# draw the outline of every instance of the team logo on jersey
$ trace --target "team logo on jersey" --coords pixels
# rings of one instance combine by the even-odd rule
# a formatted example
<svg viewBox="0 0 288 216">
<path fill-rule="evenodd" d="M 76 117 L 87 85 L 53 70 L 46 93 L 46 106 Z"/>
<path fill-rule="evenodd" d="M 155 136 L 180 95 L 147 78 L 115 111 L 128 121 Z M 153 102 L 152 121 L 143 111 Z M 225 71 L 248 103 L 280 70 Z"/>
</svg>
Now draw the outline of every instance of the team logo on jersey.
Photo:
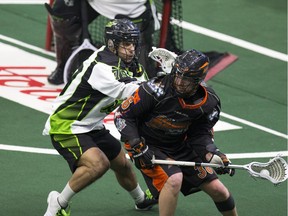
<svg viewBox="0 0 288 216">
<path fill-rule="evenodd" d="M 124 111 L 128 109 L 129 108 L 131 103 L 133 103 L 133 96 L 131 96 L 124 101 L 123 102 L 121 105 L 121 109 Z"/>
<path fill-rule="evenodd" d="M 180 112 L 176 110 L 177 111 L 173 111 L 179 115 L 184 116 L 188 118 L 190 116 L 188 114 Z"/>
<path fill-rule="evenodd" d="M 164 131 L 168 134 L 182 134 L 187 131 L 189 126 L 190 126 L 191 122 L 187 121 L 185 122 L 177 122 L 176 120 L 163 115 L 159 115 L 159 116 L 153 118 L 148 122 L 145 124 L 149 127 Z"/>
<path fill-rule="evenodd" d="M 154 82 L 153 82 L 154 80 L 147 82 L 147 84 L 150 88 L 156 95 L 158 97 L 159 97 L 164 94 L 164 90 L 163 90 L 162 86 L 158 85 Z"/>
<path fill-rule="evenodd" d="M 124 119 L 120 118 L 117 118 L 116 116 L 115 121 L 115 125 L 117 129 L 117 130 L 121 132 L 126 126 L 126 122 Z"/>
<path fill-rule="evenodd" d="M 214 108 L 212 113 L 208 115 L 208 119 L 211 121 L 213 121 L 213 119 L 218 118 L 219 118 L 219 114 L 218 110 L 215 109 Z"/>
<path fill-rule="evenodd" d="M 127 77 L 132 78 L 133 76 L 133 72 L 131 72 L 127 70 L 117 67 L 113 66 L 112 68 L 112 72 L 114 75 L 115 79 L 119 80 Z"/>
</svg>

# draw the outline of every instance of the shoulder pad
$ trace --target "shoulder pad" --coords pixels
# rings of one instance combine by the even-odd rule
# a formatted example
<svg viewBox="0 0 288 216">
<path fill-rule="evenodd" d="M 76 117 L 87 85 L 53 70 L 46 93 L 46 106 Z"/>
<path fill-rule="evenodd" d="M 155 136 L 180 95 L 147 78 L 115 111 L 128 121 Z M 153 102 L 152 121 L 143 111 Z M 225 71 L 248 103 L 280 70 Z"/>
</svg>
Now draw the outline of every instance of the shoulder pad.
<svg viewBox="0 0 288 216">
<path fill-rule="evenodd" d="M 164 88 L 164 84 L 162 83 L 162 79 L 156 77 L 151 79 L 143 85 L 143 88 L 150 94 L 157 98 L 158 98 L 164 95 L 165 93 Z"/>
<path fill-rule="evenodd" d="M 125 66 L 123 62 L 121 61 L 119 66 L 119 57 L 111 52 L 106 46 L 102 51 L 98 52 L 98 54 L 96 60 L 97 62 L 101 62 L 108 65 L 113 66 L 118 68 L 120 66 L 123 68 L 125 68 Z"/>
</svg>

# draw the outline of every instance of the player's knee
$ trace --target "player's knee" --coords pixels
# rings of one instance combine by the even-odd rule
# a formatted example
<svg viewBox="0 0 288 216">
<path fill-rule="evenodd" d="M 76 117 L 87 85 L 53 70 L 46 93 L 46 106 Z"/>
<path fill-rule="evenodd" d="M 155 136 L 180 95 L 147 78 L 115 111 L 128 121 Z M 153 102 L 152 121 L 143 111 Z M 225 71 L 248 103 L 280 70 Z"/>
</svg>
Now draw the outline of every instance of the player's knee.
<svg viewBox="0 0 288 216">
<path fill-rule="evenodd" d="M 218 211 L 222 212 L 229 211 L 233 210 L 235 207 L 235 202 L 231 194 L 229 195 L 231 196 L 227 197 L 229 198 L 221 202 L 215 202 L 216 208 L 217 206 Z"/>
<path fill-rule="evenodd" d="M 168 178 L 166 183 L 166 187 L 169 187 L 169 190 L 176 192 L 180 191 L 181 185 L 182 187 L 183 174 L 181 173 L 177 173 L 175 174 L 174 174 Z"/>
<path fill-rule="evenodd" d="M 115 172 L 121 175 L 128 175 L 133 172 L 133 167 L 131 162 L 126 159 L 124 160 L 119 161 L 116 167 L 116 170 L 115 167 L 113 168 L 114 172 Z"/>
<path fill-rule="evenodd" d="M 91 166 L 88 167 L 88 172 L 90 175 L 92 180 L 94 181 L 102 176 L 108 171 L 110 166 L 109 165 L 109 161 L 105 161 L 106 160 L 99 162 L 99 161 L 91 163 Z"/>
<path fill-rule="evenodd" d="M 95 180 L 102 176 L 102 175 L 108 171 L 110 167 L 110 163 L 108 159 L 104 154 L 103 152 L 96 148 L 92 148 L 88 150 L 81 156 L 81 157 L 78 165 L 86 168 L 86 172 L 90 175 L 91 179 L 91 180 Z"/>
<path fill-rule="evenodd" d="M 94 160 L 92 161 L 92 165 L 90 167 L 91 169 L 95 169 L 96 171 L 98 170 L 102 170 L 106 171 L 110 168 L 110 164 L 109 160 L 105 157 L 104 157 L 100 160 Z"/>
<path fill-rule="evenodd" d="M 207 184 L 204 190 L 209 194 L 214 201 L 215 202 L 220 202 L 227 199 L 230 195 L 230 194 L 227 188 L 217 179 L 214 180 Z"/>
<path fill-rule="evenodd" d="M 111 169 L 116 173 L 120 175 L 127 175 L 127 173 L 129 173 L 133 172 L 133 167 L 131 162 L 127 159 L 125 154 L 123 150 L 121 150 L 117 157 L 110 161 L 111 165 Z"/>
</svg>

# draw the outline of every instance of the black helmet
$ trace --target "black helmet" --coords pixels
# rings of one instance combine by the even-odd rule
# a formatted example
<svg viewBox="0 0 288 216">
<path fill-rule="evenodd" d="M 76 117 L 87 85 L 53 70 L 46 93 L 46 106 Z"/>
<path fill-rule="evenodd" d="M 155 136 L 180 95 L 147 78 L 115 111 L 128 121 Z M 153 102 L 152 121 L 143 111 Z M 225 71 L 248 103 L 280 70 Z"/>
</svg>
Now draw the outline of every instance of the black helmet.
<svg viewBox="0 0 288 216">
<path fill-rule="evenodd" d="M 185 98 L 194 95 L 198 88 L 200 83 L 204 80 L 208 71 L 209 61 L 208 57 L 202 53 L 194 49 L 187 51 L 177 57 L 173 66 L 171 74 L 173 78 L 173 86 L 177 94 L 181 97 Z"/>
<path fill-rule="evenodd" d="M 105 27 L 105 43 L 107 47 L 117 49 L 119 45 L 120 42 L 127 42 L 134 43 L 137 48 L 138 45 L 140 36 L 140 32 L 137 26 L 131 21 L 128 19 L 125 18 L 121 19 L 115 19 L 108 22 Z"/>
</svg>

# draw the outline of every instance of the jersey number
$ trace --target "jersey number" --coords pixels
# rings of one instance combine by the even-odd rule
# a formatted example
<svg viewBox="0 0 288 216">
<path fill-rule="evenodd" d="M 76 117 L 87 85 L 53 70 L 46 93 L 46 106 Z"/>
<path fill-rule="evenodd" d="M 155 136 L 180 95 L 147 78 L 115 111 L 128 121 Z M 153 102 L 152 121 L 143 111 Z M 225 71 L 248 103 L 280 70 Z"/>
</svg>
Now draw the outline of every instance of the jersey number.
<svg viewBox="0 0 288 216">
<path fill-rule="evenodd" d="M 204 179 L 207 175 L 207 173 L 212 174 L 213 174 L 213 169 L 210 167 L 195 166 L 194 169 L 197 170 L 198 170 L 199 174 L 198 172 L 198 176 L 200 179 Z"/>
</svg>

